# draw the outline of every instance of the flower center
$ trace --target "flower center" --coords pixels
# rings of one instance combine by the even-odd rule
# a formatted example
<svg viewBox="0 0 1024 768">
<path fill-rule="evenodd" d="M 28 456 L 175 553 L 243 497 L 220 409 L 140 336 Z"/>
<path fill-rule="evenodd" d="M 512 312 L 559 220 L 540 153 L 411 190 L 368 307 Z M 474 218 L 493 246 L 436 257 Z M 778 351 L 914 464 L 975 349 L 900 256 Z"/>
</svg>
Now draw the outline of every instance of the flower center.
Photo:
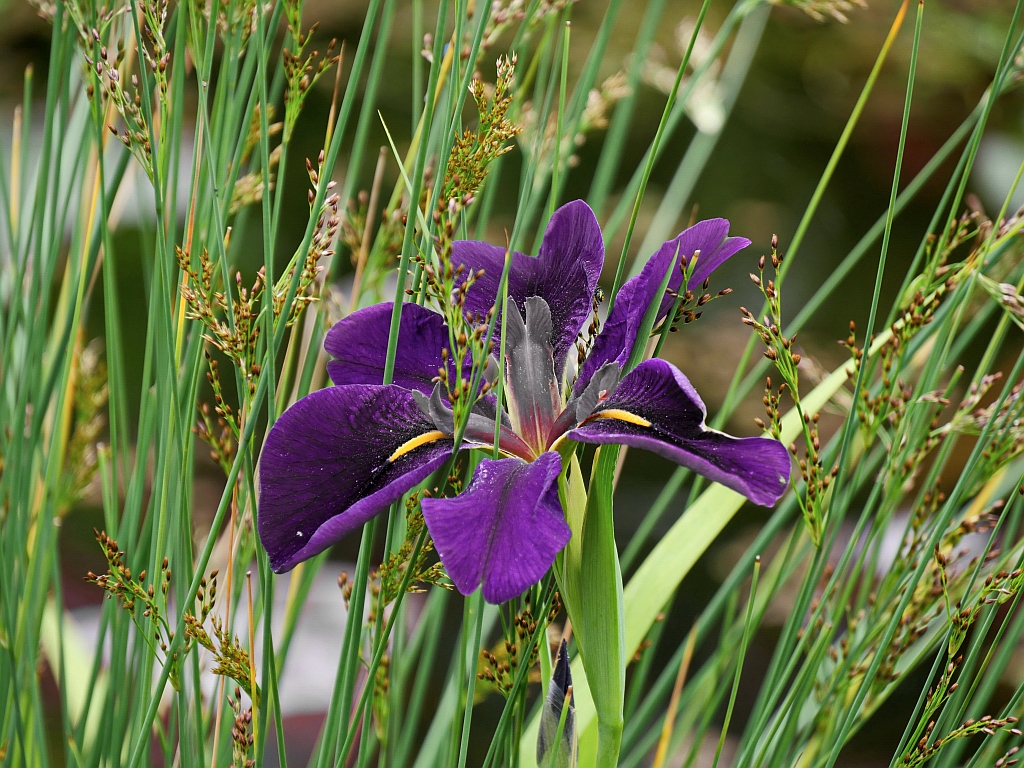
<svg viewBox="0 0 1024 768">
<path fill-rule="evenodd" d="M 507 412 L 496 412 L 494 398 L 483 398 L 476 403 L 468 417 L 463 435 L 467 447 L 481 447 L 494 445 L 495 418 L 502 418 L 498 434 L 498 447 L 501 452 L 531 462 L 549 450 L 554 450 L 567 432 L 585 422 L 597 418 L 614 418 L 642 426 L 650 426 L 649 422 L 628 412 L 605 406 L 618 386 L 620 371 L 617 362 L 609 361 L 596 371 L 583 391 L 572 396 L 567 404 L 563 402 L 551 344 L 552 320 L 549 306 L 543 298 L 534 296 L 526 299 L 526 316 L 525 321 L 514 301 L 509 303 L 506 325 L 504 369 Z M 425 433 L 402 445 L 391 457 L 392 461 L 422 445 L 454 434 L 454 413 L 441 396 L 440 384 L 436 384 L 429 398 L 421 392 L 412 393 L 419 408 L 432 422 L 436 429 Z"/>
<path fill-rule="evenodd" d="M 434 440 L 454 436 L 454 414 L 440 395 L 440 384 L 436 384 L 429 398 L 421 392 L 414 391 L 412 395 L 422 413 L 430 418 L 436 429 L 412 439 L 398 449 L 391 458 L 392 461 L 411 450 Z M 494 441 L 494 433 L 495 415 L 492 402 L 485 399 L 478 402 L 468 417 L 463 437 L 468 446 L 491 446 Z M 503 452 L 531 461 L 538 455 L 517 435 L 512 431 L 508 418 L 502 413 L 502 423 L 499 430 L 498 448 Z"/>
<path fill-rule="evenodd" d="M 548 434 L 548 445 L 553 448 L 562 439 L 566 432 L 592 418 L 605 417 L 621 418 L 645 426 L 650 426 L 646 421 L 618 409 L 607 409 L 595 414 L 595 410 L 606 402 L 614 393 L 618 385 L 620 372 L 618 364 L 613 361 L 608 361 L 593 376 L 582 393 L 571 398 L 566 407 L 557 418 Z"/>
</svg>

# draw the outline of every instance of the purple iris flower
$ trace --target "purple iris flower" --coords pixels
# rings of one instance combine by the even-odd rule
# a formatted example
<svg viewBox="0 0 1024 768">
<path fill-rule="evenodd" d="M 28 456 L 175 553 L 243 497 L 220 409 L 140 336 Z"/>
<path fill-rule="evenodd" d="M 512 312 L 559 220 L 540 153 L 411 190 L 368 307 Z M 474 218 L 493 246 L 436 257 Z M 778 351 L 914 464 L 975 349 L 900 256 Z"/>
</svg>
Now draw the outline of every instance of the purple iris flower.
<svg viewBox="0 0 1024 768">
<path fill-rule="evenodd" d="M 778 441 L 759 437 L 737 438 L 705 427 L 706 406 L 685 376 L 669 362 L 653 358 L 620 375 L 640 332 L 644 316 L 671 267 L 668 289 L 659 304 L 658 321 L 665 320 L 684 281 L 680 265 L 700 253 L 688 281 L 698 286 L 721 264 L 750 241 L 729 236 L 725 219 L 702 220 L 659 248 L 639 275 L 623 285 L 606 322 L 572 382 L 565 363 L 590 315 L 604 257 L 602 234 L 594 214 L 584 202 L 576 200 L 553 213 L 537 258 L 514 252 L 509 276 L 504 377 L 507 408 L 496 415 L 493 398 L 480 398 L 470 415 L 461 448 L 493 448 L 495 418 L 500 418 L 499 459 L 481 459 L 468 486 L 454 498 L 423 498 L 422 510 L 431 537 L 450 578 L 464 595 L 482 585 L 484 599 L 495 604 L 511 599 L 542 578 L 571 536 L 557 493 L 562 460 L 558 450 L 565 440 L 595 444 L 620 444 L 647 449 L 741 493 L 759 505 L 772 505 L 786 489 L 790 470 L 789 454 Z M 392 385 L 382 385 L 392 306 L 386 302 L 357 311 L 330 328 L 325 341 L 333 386 L 310 394 L 288 409 L 271 429 L 261 456 L 258 530 L 273 569 L 280 573 L 317 554 L 383 511 L 444 464 L 453 453 L 454 416 L 437 383 L 438 371 L 450 363 L 448 330 L 441 315 L 413 303 L 403 306 Z M 464 309 L 483 317 L 496 303 L 506 249 L 477 241 L 456 241 L 451 261 L 481 275 L 469 288 Z"/>
</svg>

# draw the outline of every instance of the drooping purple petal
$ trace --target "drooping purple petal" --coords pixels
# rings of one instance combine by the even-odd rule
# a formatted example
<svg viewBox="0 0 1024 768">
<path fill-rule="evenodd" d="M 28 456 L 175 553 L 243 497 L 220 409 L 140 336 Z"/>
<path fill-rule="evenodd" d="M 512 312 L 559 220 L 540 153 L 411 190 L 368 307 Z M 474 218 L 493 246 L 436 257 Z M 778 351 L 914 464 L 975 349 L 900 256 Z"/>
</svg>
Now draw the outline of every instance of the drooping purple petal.
<svg viewBox="0 0 1024 768">
<path fill-rule="evenodd" d="M 661 359 L 652 359 L 640 364 L 621 381 L 614 393 L 585 423 L 569 432 L 569 437 L 580 442 L 601 444 L 617 443 L 646 449 L 689 468 L 744 495 L 755 503 L 766 506 L 774 504 L 786 489 L 790 471 L 790 457 L 784 446 L 776 440 L 758 437 L 737 438 L 708 428 L 704 424 L 706 410 L 699 396 L 685 376 L 671 364 Z"/>
<path fill-rule="evenodd" d="M 534 258 L 518 252 L 513 253 L 508 285 L 509 296 L 525 315 L 525 300 L 533 295 L 544 298 L 550 308 L 555 331 L 552 339 L 556 368 L 560 372 L 566 355 L 588 318 L 604 258 L 604 247 L 600 228 L 592 211 L 583 201 L 572 201 L 555 211 L 547 227 L 538 256 Z M 505 248 L 469 240 L 453 242 L 453 265 L 463 264 L 470 271 L 484 270 L 484 275 L 475 281 L 467 296 L 466 309 L 483 315 L 494 305 L 504 264 Z"/>
<path fill-rule="evenodd" d="M 422 509 L 428 529 L 447 572 L 462 594 L 469 595 L 482 583 L 485 601 L 500 603 L 516 597 L 543 577 L 571 536 L 558 499 L 557 479 L 561 468 L 561 459 L 557 453 L 547 452 L 531 463 L 515 458 L 481 461 L 468 487 L 455 498 L 423 499 Z"/>
<path fill-rule="evenodd" d="M 577 393 L 581 392 L 595 372 L 605 363 L 614 360 L 621 366 L 627 362 L 637 338 L 642 321 L 648 307 L 656 298 L 656 294 L 667 271 L 678 254 L 680 264 L 687 264 L 696 251 L 700 253 L 689 283 L 690 290 L 697 291 L 705 279 L 727 259 L 751 243 L 743 237 L 727 237 L 729 222 L 724 219 L 710 219 L 699 222 L 663 244 L 649 260 L 639 275 L 626 282 L 620 289 L 611 312 L 587 359 L 582 365 L 575 389 Z M 658 323 L 670 312 L 674 303 L 674 294 L 681 289 L 683 276 L 680 266 L 673 266 L 666 294 L 662 299 L 657 317 Z"/>
<path fill-rule="evenodd" d="M 258 505 L 258 531 L 274 572 L 282 572 L 324 550 L 379 513 L 428 476 L 452 454 L 452 438 L 443 436 L 415 404 L 412 393 L 397 386 L 348 385 L 323 388 L 298 401 L 281 416 L 266 439 L 260 459 L 260 493 Z"/>
<path fill-rule="evenodd" d="M 393 307 L 393 303 L 387 302 L 367 307 L 343 318 L 328 331 L 324 343 L 325 349 L 334 359 L 327 364 L 330 377 L 335 385 L 362 384 L 382 384 Z M 448 331 L 440 314 L 413 303 L 405 303 L 402 310 L 392 383 L 407 389 L 414 389 L 429 394 L 433 386 L 432 382 L 442 364 L 442 349 L 449 347 Z"/>
</svg>

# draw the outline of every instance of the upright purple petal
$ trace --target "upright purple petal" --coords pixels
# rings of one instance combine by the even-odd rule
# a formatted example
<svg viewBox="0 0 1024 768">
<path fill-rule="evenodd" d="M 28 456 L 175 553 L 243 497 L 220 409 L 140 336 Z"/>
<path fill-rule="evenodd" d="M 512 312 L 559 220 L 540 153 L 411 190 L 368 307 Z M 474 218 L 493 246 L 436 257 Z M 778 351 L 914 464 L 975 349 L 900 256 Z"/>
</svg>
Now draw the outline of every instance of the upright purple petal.
<svg viewBox="0 0 1024 768">
<path fill-rule="evenodd" d="M 776 440 L 758 437 L 736 438 L 705 426 L 706 409 L 699 396 L 685 376 L 671 364 L 661 359 L 652 359 L 640 364 L 621 381 L 614 393 L 588 420 L 568 433 L 569 437 L 580 442 L 601 444 L 614 443 L 644 448 L 693 470 L 744 495 L 757 504 L 771 506 L 785 492 L 790 472 L 790 457 L 784 446 Z"/>
<path fill-rule="evenodd" d="M 525 314 L 525 300 L 533 295 L 544 298 L 550 308 L 555 332 L 552 342 L 556 365 L 560 373 L 566 354 L 587 321 L 604 258 L 604 247 L 600 228 L 593 212 L 583 201 L 573 201 L 554 211 L 546 230 L 538 256 L 534 258 L 518 252 L 513 253 L 508 286 L 509 296 L 518 306 L 521 314 Z M 466 265 L 467 270 L 484 272 L 467 294 L 466 309 L 483 315 L 494 305 L 504 264 L 505 248 L 477 241 L 456 241 L 453 245 L 453 263 Z"/>
<path fill-rule="evenodd" d="M 678 239 L 682 240 L 679 252 L 689 258 L 697 249 L 701 251 L 697 264 L 691 277 L 691 285 L 695 287 L 701 284 L 730 257 L 751 244 L 749 239 L 737 236 L 728 237 L 729 222 L 725 219 L 710 219 L 698 223 L 681 233 Z M 720 233 L 717 242 L 715 238 Z"/>
<path fill-rule="evenodd" d="M 274 425 L 263 447 L 259 470 L 258 531 L 274 572 L 284 571 L 328 548 L 377 514 L 430 475 L 452 454 L 452 438 L 442 436 L 416 404 L 412 392 L 396 386 L 349 385 L 330 387 L 312 393 L 289 408 Z"/>
<path fill-rule="evenodd" d="M 698 250 L 700 254 L 690 281 L 690 290 L 698 290 L 703 281 L 727 259 L 751 243 L 744 237 L 727 237 L 729 222 L 724 219 L 709 219 L 696 224 L 662 245 L 646 264 L 641 273 L 624 284 L 617 295 L 612 311 L 594 345 L 593 349 L 581 368 L 575 389 L 577 393 L 581 392 L 595 372 L 605 363 L 614 360 L 621 366 L 627 362 L 637 338 L 642 321 L 648 307 L 656 298 L 656 294 L 667 271 L 678 253 L 680 263 L 686 264 Z M 662 297 L 657 318 L 661 320 L 670 312 L 674 302 L 674 295 L 682 286 L 682 269 L 673 266 L 666 295 Z"/>
<path fill-rule="evenodd" d="M 560 207 L 553 213 L 546 229 L 537 259 L 553 265 L 560 263 L 579 263 L 587 274 L 587 283 L 592 297 L 598 283 L 604 262 L 604 250 L 603 235 L 593 210 L 583 200 L 575 200 Z"/>
<path fill-rule="evenodd" d="M 558 453 L 547 452 L 531 463 L 515 458 L 481 461 L 468 487 L 455 498 L 423 499 L 422 508 L 428 529 L 448 574 L 463 595 L 471 594 L 482 582 L 485 601 L 499 603 L 512 599 L 540 580 L 551 566 L 557 554 L 569 541 L 571 533 L 564 517 L 558 497 L 557 479 L 562 466 Z"/>
<path fill-rule="evenodd" d="M 392 302 L 367 307 L 343 318 L 328 331 L 324 343 L 325 350 L 335 359 L 328 362 L 328 371 L 335 385 L 364 384 L 382 384 L 393 306 Z M 442 349 L 449 347 L 448 331 L 440 314 L 415 304 L 406 302 L 403 306 L 399 328 L 393 384 L 429 394 L 433 386 L 432 382 L 442 364 Z"/>
</svg>

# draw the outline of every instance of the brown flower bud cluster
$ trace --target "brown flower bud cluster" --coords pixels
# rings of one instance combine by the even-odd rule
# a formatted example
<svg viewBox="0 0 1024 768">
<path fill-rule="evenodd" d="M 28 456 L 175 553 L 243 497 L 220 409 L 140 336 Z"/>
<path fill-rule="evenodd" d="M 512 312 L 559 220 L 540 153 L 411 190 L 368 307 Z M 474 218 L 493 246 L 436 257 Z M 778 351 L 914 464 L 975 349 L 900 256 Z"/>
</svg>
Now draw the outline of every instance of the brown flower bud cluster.
<svg viewBox="0 0 1024 768">
<path fill-rule="evenodd" d="M 249 381 L 250 391 L 255 391 L 255 380 L 259 372 L 258 344 L 261 328 L 257 320 L 259 302 L 264 290 L 264 281 L 262 269 L 257 273 L 257 277 L 251 289 L 243 288 L 241 273 L 236 273 L 237 300 L 227 291 L 215 290 L 216 269 L 208 253 L 204 248 L 198 255 L 198 268 L 193 266 L 191 256 L 180 247 L 175 247 L 179 267 L 185 275 L 181 288 L 181 295 L 186 304 L 185 313 L 187 318 L 200 320 L 206 328 L 206 339 L 235 363 L 242 375 Z M 227 316 L 226 320 L 219 319 L 221 314 Z"/>
<path fill-rule="evenodd" d="M 758 273 L 749 275 L 764 297 L 767 312 L 760 321 L 748 308 L 741 307 L 742 322 L 757 333 L 765 347 L 764 356 L 772 361 L 782 380 L 777 394 L 773 394 L 771 378 L 767 380 L 766 393 L 763 399 L 768 420 L 756 419 L 757 426 L 771 431 L 776 438 L 781 435 L 780 397 L 784 391 L 788 392 L 800 417 L 803 437 L 803 459 L 795 442 L 789 446 L 790 452 L 798 463 L 804 484 L 803 492 L 796 495 L 810 537 L 816 544 L 821 541 L 827 509 L 826 493 L 838 470 L 826 471 L 822 465 L 818 427 L 819 414 L 806 413 L 801 409 L 798 367 L 802 358 L 795 348 L 796 333 L 788 337 L 782 333 L 781 286 L 781 270 L 783 258 L 779 251 L 778 237 L 772 235 L 770 264 L 774 277 L 766 277 L 765 270 L 769 260 L 762 255 L 758 262 Z"/>
<path fill-rule="evenodd" d="M 897 764 L 901 768 L 917 768 L 925 764 L 953 741 L 974 736 L 995 736 L 998 731 L 1004 731 L 1016 736 L 1021 736 L 1021 730 L 1016 727 L 1018 719 L 1014 717 L 995 718 L 990 715 L 986 715 L 979 719 L 967 719 L 960 726 L 939 737 L 934 734 L 936 720 L 928 720 L 919 739 L 906 751 Z M 1005 768 L 1015 764 L 1019 761 L 1012 757 L 1020 749 L 1016 745 L 995 763 L 996 768 Z"/>
<path fill-rule="evenodd" d="M 763 401 L 768 422 L 758 417 L 754 419 L 756 425 L 763 431 L 769 431 L 774 438 L 781 439 L 781 398 L 787 387 L 786 382 L 780 383 L 777 394 L 774 391 L 771 377 L 766 377 L 765 393 Z"/>
<path fill-rule="evenodd" d="M 214 418 L 208 403 L 202 403 L 199 408 L 200 418 L 194 428 L 194 433 L 210 446 L 210 456 L 220 467 L 225 474 L 229 473 L 235 453 L 237 442 L 235 431 L 224 416 L 218 415 Z M 218 414 L 225 408 L 230 410 L 230 406 L 223 402 L 223 398 L 219 391 L 219 384 L 215 391 L 215 396 L 219 401 L 215 406 Z M 213 378 L 208 371 L 208 381 Z"/>
<path fill-rule="evenodd" d="M 117 110 L 124 123 L 122 129 L 110 124 L 107 129 L 128 148 L 152 181 L 153 177 L 153 160 L 150 127 L 142 109 L 142 99 L 139 89 L 139 77 L 133 73 L 130 78 L 133 93 L 128 92 L 123 85 L 121 70 L 125 57 L 124 41 L 119 41 L 117 51 L 111 56 L 106 46 L 102 45 L 99 31 L 93 27 L 88 34 L 90 39 L 87 43 L 95 55 L 84 54 L 94 79 L 89 88 L 90 97 L 95 97 L 98 85 Z M 161 59 L 166 68 L 166 59 Z"/>
<path fill-rule="evenodd" d="M 214 397 L 215 423 L 208 404 L 203 403 L 200 408 L 200 417 L 193 431 L 211 447 L 211 456 L 221 467 L 225 474 L 229 473 L 242 427 L 239 416 L 225 399 L 219 372 L 219 363 L 212 355 L 209 349 L 203 349 L 209 367 L 206 376 Z"/>
<path fill-rule="evenodd" d="M 315 48 L 306 54 L 306 49 L 318 26 L 315 22 L 306 33 L 301 32 L 301 2 L 285 3 L 289 31 L 293 46 L 283 48 L 282 55 L 286 83 L 285 92 L 285 111 L 283 137 L 285 143 L 289 142 L 305 100 L 310 90 L 329 67 L 339 61 L 340 55 L 336 54 L 337 40 L 331 39 L 323 56 Z M 294 12 L 288 10 L 294 6 Z"/>
<path fill-rule="evenodd" d="M 679 268 L 683 275 L 683 279 L 681 293 L 668 288 L 666 294 L 674 300 L 672 309 L 664 322 L 652 330 L 652 336 L 663 335 L 666 329 L 670 332 L 678 332 L 680 324 L 688 324 L 697 320 L 702 316 L 703 308 L 713 300 L 727 296 L 733 292 L 733 288 L 725 288 L 713 294 L 709 292 L 710 286 L 710 278 L 706 278 L 696 292 L 689 288 L 690 279 L 699 261 L 701 253 L 699 249 L 688 257 L 684 254 L 680 257 Z"/>
<path fill-rule="evenodd" d="M 539 622 L 534 616 L 527 597 L 525 606 L 514 615 L 507 629 L 505 638 L 494 645 L 491 650 L 482 649 L 480 653 L 480 668 L 477 674 L 477 679 L 483 681 L 507 698 L 513 689 L 517 672 L 521 664 L 525 663 L 530 670 L 528 682 L 538 682 L 540 678 L 539 669 L 533 669 L 539 659 L 539 642 L 533 642 L 538 629 Z M 548 609 L 546 625 L 550 625 L 561 610 L 560 594 L 556 590 L 552 595 L 551 605 Z"/>
<path fill-rule="evenodd" d="M 216 596 L 216 571 L 211 575 L 210 588 L 205 599 L 201 598 L 202 608 L 198 615 L 188 612 L 184 616 L 186 637 L 192 642 L 197 643 L 212 654 L 214 664 L 211 673 L 231 679 L 259 706 L 261 691 L 252 678 L 252 666 L 250 654 L 242 645 L 238 637 L 232 635 L 225 623 L 219 616 L 212 614 L 213 602 Z M 204 627 L 208 623 L 212 631 L 212 636 Z"/>
<path fill-rule="evenodd" d="M 170 650 L 174 638 L 174 632 L 168 620 L 168 595 L 171 588 L 172 573 L 166 556 L 162 561 L 157 579 L 147 579 L 147 572 L 144 568 L 135 575 L 125 561 L 125 552 L 120 550 L 116 541 L 102 531 L 93 530 L 107 561 L 108 571 L 104 574 L 86 573 L 85 580 L 107 590 L 108 598 L 117 598 L 121 605 L 131 616 L 143 638 L 152 648 L 158 660 L 170 666 L 169 680 L 177 690 L 180 686 L 180 663 L 192 648 L 189 637 L 173 655 Z M 200 613 L 205 617 L 212 609 L 216 591 L 214 572 L 213 583 L 209 588 L 205 579 L 201 582 Z"/>
<path fill-rule="evenodd" d="M 906 411 L 907 405 L 913 395 L 913 387 L 894 374 L 906 364 L 903 358 L 909 343 L 918 332 L 931 322 L 947 289 L 944 284 L 926 297 L 922 291 L 915 291 L 900 312 L 897 318 L 891 325 L 887 340 L 871 359 L 869 373 L 876 374 L 880 381 L 871 387 L 865 386 L 860 393 L 860 400 L 855 404 L 864 437 L 870 440 L 882 425 L 899 428 Z M 837 343 L 850 350 L 854 365 L 854 378 L 863 364 L 865 349 L 856 345 L 856 326 L 851 320 L 849 337 Z M 874 340 L 873 335 L 866 345 L 870 348 Z"/>
<path fill-rule="evenodd" d="M 234 714 L 234 718 L 231 732 L 232 744 L 232 768 L 254 768 L 255 762 L 252 757 L 255 738 L 252 729 L 253 707 L 243 708 L 240 688 L 236 688 L 234 696 L 229 696 L 229 703 Z"/>
<path fill-rule="evenodd" d="M 288 326 L 294 325 L 308 305 L 318 300 L 320 285 L 317 279 L 324 268 L 320 263 L 333 256 L 341 220 L 339 213 L 340 196 L 332 191 L 337 184 L 332 179 L 326 186 L 327 195 L 319 211 L 311 242 L 301 263 L 297 252 L 293 257 L 288 267 L 275 283 L 273 294 L 273 309 L 275 319 L 280 320 L 291 294 L 290 309 L 285 321 Z M 308 190 L 308 199 L 311 209 L 316 199 L 316 188 L 324 171 L 325 155 L 321 149 L 315 166 L 307 157 L 306 167 L 313 188 Z M 295 271 L 301 266 L 301 271 L 296 282 Z"/>
<path fill-rule="evenodd" d="M 138 74 L 130 74 L 132 94 L 123 87 L 122 80 L 130 77 L 126 67 L 125 37 L 118 37 L 116 52 L 109 52 L 104 40 L 114 29 L 112 21 L 119 12 L 104 5 L 87 14 L 93 27 L 86 23 L 86 11 L 77 3 L 67 3 L 65 8 L 77 28 L 90 75 L 87 91 L 91 99 L 99 92 L 103 92 L 124 120 L 123 129 L 108 124 L 109 131 L 124 143 L 143 167 L 151 181 L 154 177 L 152 141 L 155 136 L 151 133 L 156 127 L 170 125 L 169 70 L 171 58 L 165 36 L 169 13 L 167 0 L 142 0 L 137 4 L 141 35 L 140 55 L 145 65 Z M 144 107 L 140 87 L 149 92 L 152 102 Z M 148 83 L 141 83 L 139 78 L 152 78 L 153 88 L 147 88 Z M 152 117 L 153 125 L 147 120 L 146 113 Z"/>
<path fill-rule="evenodd" d="M 989 440 L 982 450 L 979 477 L 989 477 L 1024 451 L 1024 383 L 1018 382 L 1006 392 L 1000 403 L 998 398 L 987 406 L 981 407 L 981 402 L 992 397 L 991 392 L 993 385 L 1002 379 L 1002 373 L 997 372 L 983 376 L 979 381 L 971 384 L 951 417 L 944 423 L 940 423 L 939 411 L 950 404 L 950 391 L 941 394 L 932 393 L 921 399 L 936 404 L 936 412 L 931 422 L 929 437 L 921 451 L 932 449 L 942 441 L 951 437 L 964 435 L 973 437 L 981 435 L 990 424 Z M 919 463 L 924 456 L 915 454 L 913 458 Z M 963 370 L 958 369 L 957 377 Z M 952 390 L 952 384 L 946 390 Z"/>
<path fill-rule="evenodd" d="M 160 630 L 168 628 L 161 612 L 170 586 L 172 574 L 166 556 L 163 560 L 159 577 L 156 581 L 147 583 L 147 572 L 144 568 L 137 574 L 133 575 L 131 568 L 124 563 L 125 552 L 119 550 L 117 542 L 102 531 L 94 529 L 94 533 L 108 563 L 108 573 L 97 575 L 91 571 L 85 575 L 85 581 L 96 584 L 108 592 L 108 597 L 117 597 L 122 606 L 137 619 L 146 618 L 158 627 L 155 639 L 166 652 L 164 637 Z"/>
<path fill-rule="evenodd" d="M 451 585 L 440 563 L 430 563 L 434 545 L 427 531 L 420 504 L 421 499 L 430 494 L 422 492 L 412 494 L 406 502 L 406 527 L 405 540 L 397 551 L 390 554 L 375 573 L 371 574 L 371 581 L 376 583 L 372 591 L 381 597 L 380 607 L 386 607 L 396 600 L 404 585 L 405 591 L 411 593 L 424 592 L 429 584 L 451 589 Z M 371 611 L 371 623 L 375 618 L 376 605 Z"/>
<path fill-rule="evenodd" d="M 764 296 L 768 313 L 760 321 L 745 307 L 740 308 L 744 324 L 754 329 L 766 347 L 763 353 L 765 357 L 773 362 L 788 386 L 795 401 L 798 401 L 798 379 L 797 368 L 801 360 L 801 355 L 795 351 L 794 343 L 797 335 L 786 337 L 780 330 L 782 324 L 780 269 L 784 259 L 779 252 L 777 236 L 773 235 L 770 261 L 776 278 L 766 278 L 764 273 L 766 265 L 765 257 L 761 256 L 758 263 L 758 274 L 751 273 L 750 278 Z"/>
</svg>

